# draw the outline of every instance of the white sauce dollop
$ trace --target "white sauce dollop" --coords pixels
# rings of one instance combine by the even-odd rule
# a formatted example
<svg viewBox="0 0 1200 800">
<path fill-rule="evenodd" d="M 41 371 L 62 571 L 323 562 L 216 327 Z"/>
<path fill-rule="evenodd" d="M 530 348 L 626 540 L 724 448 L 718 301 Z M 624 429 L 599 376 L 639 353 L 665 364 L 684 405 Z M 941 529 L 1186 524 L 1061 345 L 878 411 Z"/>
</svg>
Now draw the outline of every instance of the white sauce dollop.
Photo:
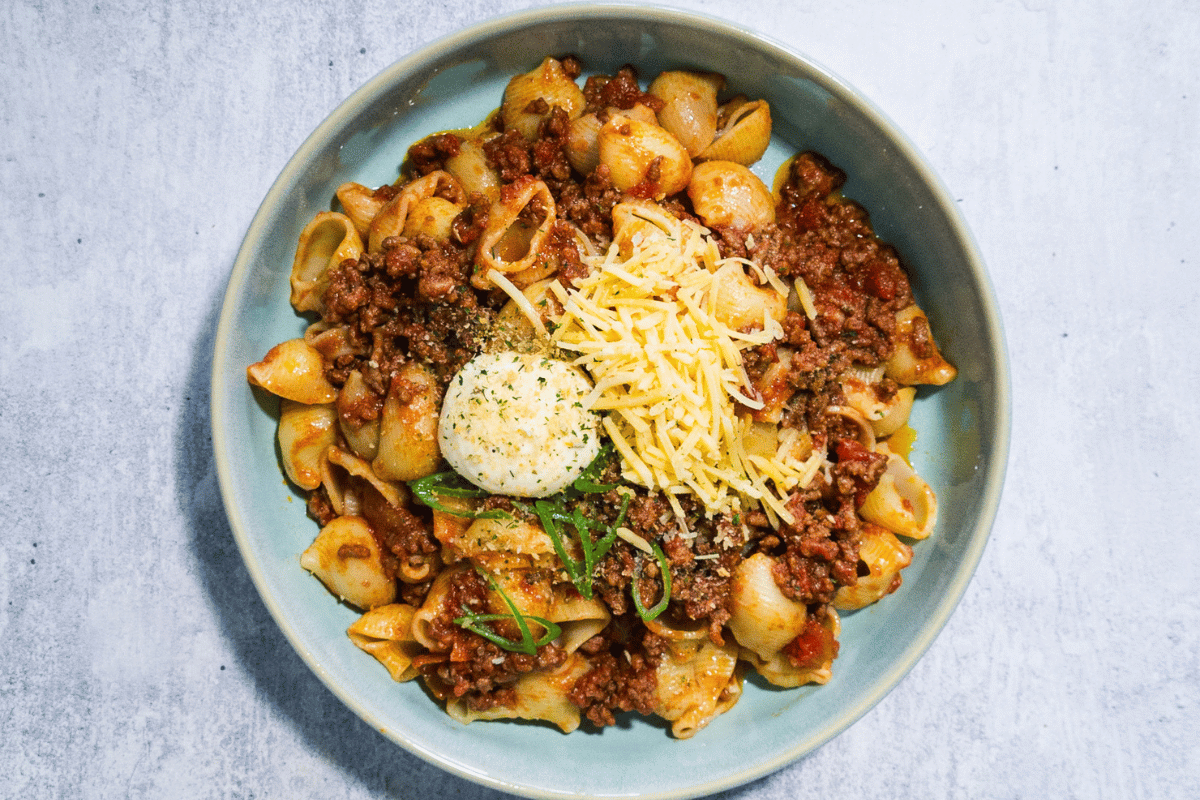
<svg viewBox="0 0 1200 800">
<path fill-rule="evenodd" d="M 439 442 L 442 453 L 454 470 L 474 484 L 496 494 L 524 497 L 546 497 L 569 486 L 596 457 L 600 451 L 599 416 L 583 407 L 592 387 L 584 374 L 570 364 L 542 356 L 509 352 L 481 355 L 468 362 L 451 381 L 444 398 L 439 423 Z"/>
</svg>

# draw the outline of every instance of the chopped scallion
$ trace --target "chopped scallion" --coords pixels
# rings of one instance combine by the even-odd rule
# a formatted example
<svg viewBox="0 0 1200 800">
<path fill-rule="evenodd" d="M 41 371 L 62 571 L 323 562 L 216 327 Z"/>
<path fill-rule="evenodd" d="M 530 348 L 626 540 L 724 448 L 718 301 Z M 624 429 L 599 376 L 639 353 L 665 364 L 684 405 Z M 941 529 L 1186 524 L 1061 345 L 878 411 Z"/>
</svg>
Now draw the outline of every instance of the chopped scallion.
<svg viewBox="0 0 1200 800">
<path fill-rule="evenodd" d="M 455 624 L 479 635 L 508 651 L 536 655 L 537 649 L 548 644 L 560 636 L 562 632 L 560 626 L 544 618 L 523 614 L 507 594 L 499 586 L 490 575 L 482 574 L 487 581 L 490 588 L 496 591 L 510 610 L 510 614 L 484 614 L 472 613 L 464 606 L 464 615 L 454 620 Z M 521 641 L 515 641 L 502 636 L 489 628 L 486 623 L 502 620 L 514 620 L 521 634 Z M 534 639 L 529 627 L 529 620 L 542 627 L 543 634 L 540 638 Z"/>
<path fill-rule="evenodd" d="M 631 586 L 631 592 L 635 607 L 640 617 L 646 621 L 652 621 L 665 611 L 669 604 L 671 593 L 671 576 L 668 563 L 664 552 L 656 542 L 650 542 L 660 569 L 663 586 L 663 592 L 660 601 L 648 610 L 643 604 L 640 595 L 640 569 L 636 570 Z"/>
<path fill-rule="evenodd" d="M 455 472 L 449 470 L 409 482 L 408 485 L 414 496 L 423 504 L 435 510 L 463 518 L 478 519 L 488 519 L 511 518 L 511 514 L 501 509 L 494 509 L 482 512 L 465 509 L 452 508 L 440 502 L 438 496 L 457 498 L 472 498 L 476 499 L 491 496 L 490 492 L 472 485 Z"/>
</svg>

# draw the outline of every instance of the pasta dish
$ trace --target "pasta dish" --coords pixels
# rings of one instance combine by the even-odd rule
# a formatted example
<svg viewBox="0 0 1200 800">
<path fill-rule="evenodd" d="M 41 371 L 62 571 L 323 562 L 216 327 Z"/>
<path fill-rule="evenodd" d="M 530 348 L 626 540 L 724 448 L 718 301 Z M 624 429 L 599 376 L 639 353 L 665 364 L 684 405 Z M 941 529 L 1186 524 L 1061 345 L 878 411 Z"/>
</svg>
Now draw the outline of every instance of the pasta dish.
<svg viewBox="0 0 1200 800">
<path fill-rule="evenodd" d="M 311 321 L 302 337 L 280 343 L 247 369 L 249 383 L 279 397 L 278 445 L 286 478 L 303 492 L 319 531 L 299 563 L 360 615 L 347 634 L 400 682 L 419 678 L 457 720 L 538 719 L 563 729 L 612 725 L 623 711 L 663 717 L 676 737 L 688 738 L 737 703 L 749 673 L 782 688 L 829 681 L 838 652 L 839 614 L 873 604 L 898 589 L 915 541 L 929 537 L 936 523 L 937 497 L 908 461 L 915 433 L 907 424 L 919 384 L 942 385 L 956 376 L 939 351 L 896 251 L 874 235 L 866 210 L 839 193 L 846 176 L 817 152 L 801 152 L 785 164 L 772 190 L 751 169 L 771 143 L 770 105 L 728 92 L 721 74 L 668 70 L 643 86 L 633 67 L 585 77 L 579 59 L 550 57 L 508 83 L 497 112 L 476 127 L 432 134 L 411 146 L 396 182 L 374 188 L 351 182 L 337 188 L 335 210 L 317 213 L 300 235 L 290 279 L 290 303 Z"/>
</svg>

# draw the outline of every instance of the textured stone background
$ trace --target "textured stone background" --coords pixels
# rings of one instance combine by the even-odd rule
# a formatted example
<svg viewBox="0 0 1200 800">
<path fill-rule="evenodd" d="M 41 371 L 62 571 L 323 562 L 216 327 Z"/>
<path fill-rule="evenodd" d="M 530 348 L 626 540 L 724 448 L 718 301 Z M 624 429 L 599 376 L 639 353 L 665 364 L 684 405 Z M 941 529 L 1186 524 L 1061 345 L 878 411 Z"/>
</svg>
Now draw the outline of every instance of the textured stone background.
<svg viewBox="0 0 1200 800">
<path fill-rule="evenodd" d="M 241 238 L 271 182 L 303 139 L 346 95 L 391 62 L 441 35 L 498 13 L 541 4 L 506 0 L 491 2 L 168 2 L 11 0 L 0 9 L 0 238 L 7 250 L 0 331 L 0 503 L 10 511 L 0 537 L 0 797 L 499 797 L 409 756 L 352 715 L 294 655 L 256 595 L 222 515 L 208 433 L 210 351 L 222 293 Z M 1008 483 L 992 539 L 964 600 L 935 644 L 898 688 L 852 728 L 802 761 L 724 798 L 1157 798 L 1194 796 L 1200 765 L 1200 620 L 1196 479 L 1200 219 L 1200 11 L 1192 1 L 921 0 L 917 3 L 680 1 L 676 4 L 727 18 L 803 50 L 865 92 L 912 137 L 959 199 L 989 264 L 1006 325 L 1013 368 L 1014 432 Z"/>
</svg>

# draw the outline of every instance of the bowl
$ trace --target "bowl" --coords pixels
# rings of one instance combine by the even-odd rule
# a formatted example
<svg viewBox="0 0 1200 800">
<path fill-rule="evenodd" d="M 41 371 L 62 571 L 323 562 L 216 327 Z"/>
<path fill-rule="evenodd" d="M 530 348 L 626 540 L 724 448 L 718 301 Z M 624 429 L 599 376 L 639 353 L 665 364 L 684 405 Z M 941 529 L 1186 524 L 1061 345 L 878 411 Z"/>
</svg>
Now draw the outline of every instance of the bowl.
<svg viewBox="0 0 1200 800">
<path fill-rule="evenodd" d="M 257 590 L 292 645 L 324 683 L 366 722 L 412 753 L 474 782 L 527 797 L 692 797 L 727 789 L 769 773 L 808 753 L 851 725 L 896 685 L 931 643 L 954 609 L 983 551 L 1000 496 L 1009 437 L 1009 380 L 1001 324 L 982 258 L 950 194 L 911 143 L 876 107 L 838 77 L 785 46 L 722 21 L 673 10 L 640 6 L 571 5 L 548 7 L 498 18 L 441 39 L 389 67 L 348 98 L 306 140 L 273 185 L 250 227 L 229 280 L 216 338 L 212 398 L 213 439 L 221 489 L 232 530 Z M 913 463 L 940 496 L 940 520 L 934 536 L 918 544 L 900 590 L 865 610 L 844 615 L 840 652 L 829 684 L 782 691 L 750 679 L 740 703 L 690 740 L 673 740 L 660 722 L 637 716 L 599 732 L 564 735 L 551 726 L 506 722 L 459 724 L 434 703 L 417 682 L 396 684 L 373 658 L 354 647 L 344 632 L 358 613 L 336 601 L 297 561 L 317 533 L 300 496 L 285 486 L 274 442 L 277 409 L 255 398 L 244 370 L 280 341 L 300 335 L 307 323 L 288 304 L 288 279 L 298 234 L 315 213 L 329 209 L 337 186 L 348 179 L 372 186 L 393 182 L 408 145 L 430 132 L 470 126 L 496 108 L 508 78 L 535 67 L 544 54 L 579 55 L 587 72 L 612 72 L 629 62 L 644 79 L 670 67 L 709 70 L 727 74 L 732 89 L 770 102 L 775 125 L 771 147 L 754 170 L 769 183 L 776 167 L 797 150 L 816 149 L 847 172 L 844 194 L 867 207 L 880 237 L 896 245 L 945 355 L 960 369 L 956 382 L 921 393 L 911 423 L 919 432 Z"/>
</svg>

